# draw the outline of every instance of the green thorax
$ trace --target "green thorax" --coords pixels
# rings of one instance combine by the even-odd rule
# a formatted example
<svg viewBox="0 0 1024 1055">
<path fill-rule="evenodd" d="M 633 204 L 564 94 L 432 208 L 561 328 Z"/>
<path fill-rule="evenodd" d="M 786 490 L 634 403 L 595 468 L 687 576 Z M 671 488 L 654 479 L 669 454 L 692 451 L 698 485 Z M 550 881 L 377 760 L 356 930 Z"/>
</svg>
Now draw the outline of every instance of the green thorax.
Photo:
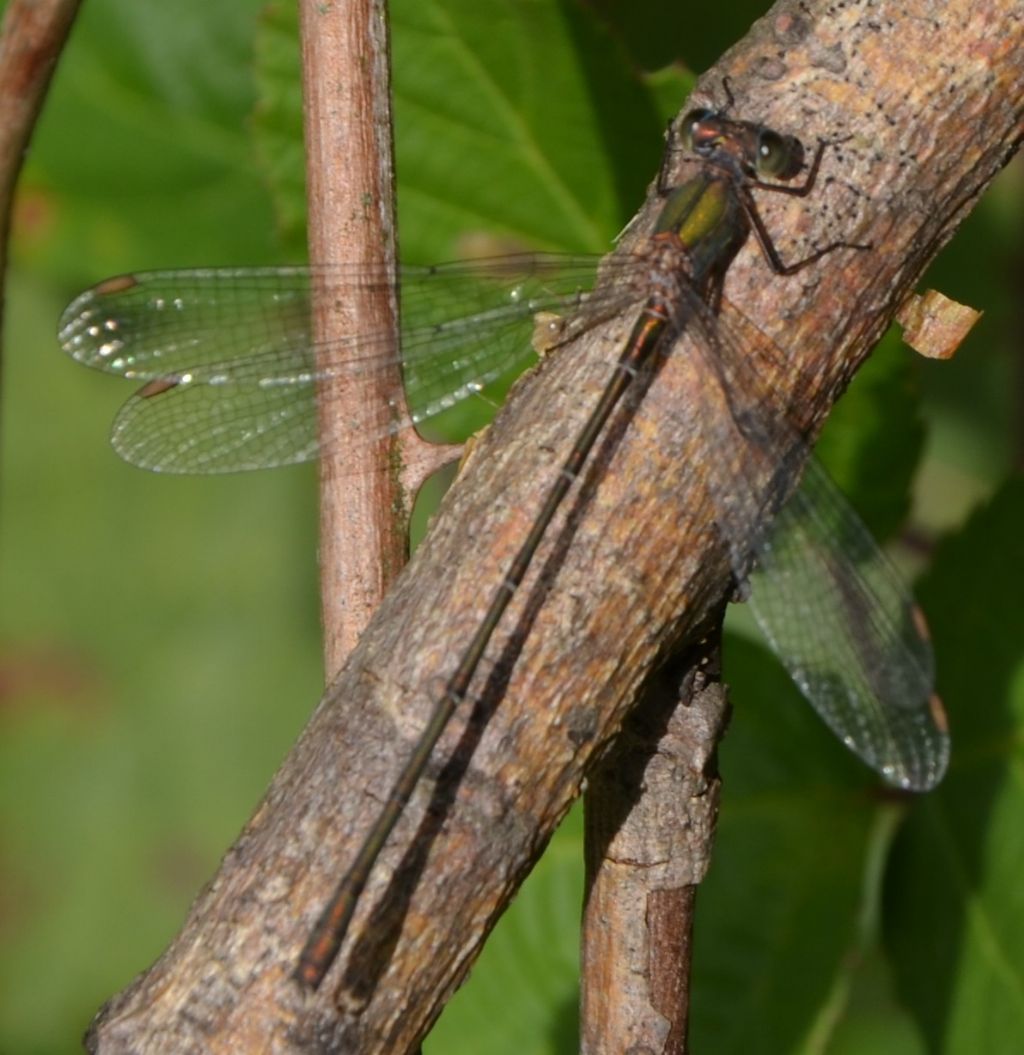
<svg viewBox="0 0 1024 1055">
<path fill-rule="evenodd" d="M 711 169 L 706 170 L 673 190 L 666 201 L 655 227 L 655 234 L 674 234 L 688 252 L 694 283 L 701 286 L 721 277 L 748 236 L 750 228 L 737 191 L 729 174 Z"/>
</svg>

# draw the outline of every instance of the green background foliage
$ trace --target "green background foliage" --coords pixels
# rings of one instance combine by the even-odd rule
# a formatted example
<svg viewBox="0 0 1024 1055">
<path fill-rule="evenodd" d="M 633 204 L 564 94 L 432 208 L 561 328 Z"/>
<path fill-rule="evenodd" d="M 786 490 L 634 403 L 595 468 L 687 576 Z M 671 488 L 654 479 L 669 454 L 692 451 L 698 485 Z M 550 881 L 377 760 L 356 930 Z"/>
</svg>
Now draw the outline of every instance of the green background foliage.
<svg viewBox="0 0 1024 1055">
<path fill-rule="evenodd" d="M 156 478 L 118 463 L 102 432 L 126 390 L 61 358 L 52 332 L 61 307 L 79 289 L 111 273 L 156 267 L 301 260 L 303 211 L 294 21 L 289 3 L 91 0 L 63 57 L 22 181 L 8 303 L 3 431 L 0 656 L 0 1053 L 71 1053 L 98 1004 L 159 955 L 296 736 L 320 694 L 314 472 L 308 468 L 214 479 Z M 695 1051 L 829 1054 L 1020 1051 L 1024 1045 L 1024 837 L 1020 747 L 1024 708 L 1024 609 L 1019 600 L 1024 492 L 1015 388 L 1020 376 L 1009 277 L 1020 267 L 1021 169 L 1007 171 L 936 266 L 931 283 L 988 313 L 952 364 L 923 363 L 890 339 L 872 357 L 828 425 L 822 453 L 879 537 L 914 539 L 897 554 L 922 575 L 918 591 L 933 626 L 940 681 L 955 733 L 952 769 L 939 791 L 916 802 L 894 801 L 823 729 L 761 646 L 740 632 L 730 637 L 725 664 L 736 712 L 720 758 L 726 785 L 715 862 L 699 897 L 693 1025 Z M 683 103 L 687 78 L 678 68 L 653 78 L 640 73 L 673 62 L 707 66 L 767 5 L 708 5 L 699 15 L 653 0 L 629 6 L 525 0 L 394 0 L 393 38 L 401 239 L 406 260 L 453 259 L 470 245 L 602 252 L 636 207 L 658 166 L 663 121 Z M 554 1055 L 575 1050 L 581 823 L 571 814 L 426 1044 L 427 1053 Z"/>
</svg>

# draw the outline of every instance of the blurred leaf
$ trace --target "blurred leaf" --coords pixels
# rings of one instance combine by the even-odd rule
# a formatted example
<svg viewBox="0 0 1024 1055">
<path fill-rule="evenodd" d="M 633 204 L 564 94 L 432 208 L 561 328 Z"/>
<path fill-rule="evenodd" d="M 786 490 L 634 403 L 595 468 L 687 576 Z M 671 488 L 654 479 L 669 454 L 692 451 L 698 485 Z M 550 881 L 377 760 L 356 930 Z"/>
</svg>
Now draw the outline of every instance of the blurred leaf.
<svg viewBox="0 0 1024 1055">
<path fill-rule="evenodd" d="M 484 5 L 471 0 L 400 0 L 392 5 L 392 59 L 400 238 L 403 260 L 424 262 L 470 255 L 492 255 L 517 248 L 606 252 L 615 234 L 641 203 L 646 185 L 657 168 L 662 128 L 649 94 L 600 25 L 580 6 L 537 0 L 500 0 Z M 288 4 L 264 21 L 259 48 L 261 97 L 257 127 L 263 156 L 275 185 L 278 213 L 293 238 L 304 226 L 302 134 L 294 7 Z"/>
<path fill-rule="evenodd" d="M 696 76 L 680 64 L 672 64 L 655 71 L 646 76 L 646 83 L 654 96 L 664 127 L 677 116 L 686 100 L 696 85 Z"/>
<path fill-rule="evenodd" d="M 1024 155 L 1019 155 L 999 176 L 957 232 L 954 243 L 937 258 L 920 281 L 918 289 L 934 287 L 947 296 L 985 312 L 950 362 L 931 363 L 921 372 L 930 418 L 936 424 L 929 445 L 945 474 L 934 480 L 933 516 L 945 530 L 961 521 L 966 510 L 978 499 L 977 488 L 965 503 L 956 492 L 970 475 L 985 483 L 987 495 L 1021 459 L 1020 408 L 1017 400 L 1008 396 L 1020 391 L 1021 296 L 1015 276 L 1020 274 L 1024 229 Z"/>
<path fill-rule="evenodd" d="M 458 990 L 424 1045 L 424 1055 L 571 1055 L 578 1050 L 578 950 L 583 889 L 582 876 L 583 838 L 581 809 L 577 806 L 561 826 L 514 902 L 496 926 L 467 982 Z"/>
<path fill-rule="evenodd" d="M 247 125 L 254 98 L 251 70 L 254 17 L 263 0 L 216 4 L 187 0 L 171 5 L 141 5 L 130 0 L 96 0 L 85 6 L 58 69 L 33 145 L 19 194 L 29 208 L 27 238 L 20 239 L 23 253 L 76 284 L 100 274 L 162 264 L 258 263 L 276 255 L 268 198 L 255 170 Z"/>
<path fill-rule="evenodd" d="M 735 712 L 720 753 L 723 799 L 712 869 L 701 888 L 695 937 L 692 1036 L 693 1049 L 723 1053 L 756 1051 L 761 1055 L 795 1051 L 828 1000 L 846 955 L 856 942 L 866 856 L 877 807 L 864 792 L 875 778 L 836 742 L 768 654 L 737 638 L 727 638 L 724 665 Z"/>
<path fill-rule="evenodd" d="M 301 77 L 298 30 L 298 5 L 294 3 L 270 3 L 265 7 L 259 20 L 255 43 L 255 75 L 258 97 L 253 115 L 253 136 L 259 162 L 265 173 L 271 192 L 279 230 L 290 257 L 301 260 L 306 256 L 306 200 Z"/>
<path fill-rule="evenodd" d="M 171 479 L 140 473 L 117 461 L 104 439 L 120 391 L 61 357 L 52 336 L 61 297 L 22 280 L 10 283 L 4 417 L 4 471 L 0 480 L 3 600 L 0 624 L 0 1052 L 81 1052 L 81 1035 L 98 1006 L 157 955 L 176 931 L 190 902 L 244 822 L 316 702 L 321 684 L 315 576 L 314 470 L 216 479 Z"/>
<path fill-rule="evenodd" d="M 977 511 L 960 533 L 944 542 L 920 591 L 930 613 L 938 663 L 938 683 L 949 711 L 953 742 L 952 766 L 943 786 L 927 800 L 899 841 L 886 903 L 886 940 L 896 968 L 900 991 L 924 1028 L 930 1051 L 1019 1053 L 1024 1035 L 1024 841 L 1024 797 L 1020 777 L 1024 753 L 1024 614 L 1015 584 L 1020 578 L 1021 527 L 1024 522 L 1024 480 L 1016 478 L 1000 489 L 987 507 Z"/>
<path fill-rule="evenodd" d="M 920 411 L 915 354 L 890 333 L 871 354 L 828 419 L 817 448 L 817 453 L 878 540 L 884 540 L 894 534 L 906 520 L 910 505 L 911 486 L 923 448 L 925 433 Z"/>
<path fill-rule="evenodd" d="M 609 0 L 588 0 L 594 10 L 607 20 L 610 29 L 620 40 L 637 67 L 650 71 L 678 61 L 697 71 L 710 67 L 722 53 L 747 31 L 753 21 L 764 14 L 771 6 L 767 0 L 733 0 L 728 4 L 690 4 L 666 3 L 662 0 L 634 0 L 628 5 Z"/>
<path fill-rule="evenodd" d="M 850 986 L 842 1016 L 834 1025 L 834 1029 L 824 1047 L 806 1046 L 807 1055 L 825 1050 L 829 1055 L 925 1055 L 926 1048 L 911 1016 L 896 1000 L 892 988 L 891 972 L 878 948 L 872 948 L 851 974 Z"/>
</svg>

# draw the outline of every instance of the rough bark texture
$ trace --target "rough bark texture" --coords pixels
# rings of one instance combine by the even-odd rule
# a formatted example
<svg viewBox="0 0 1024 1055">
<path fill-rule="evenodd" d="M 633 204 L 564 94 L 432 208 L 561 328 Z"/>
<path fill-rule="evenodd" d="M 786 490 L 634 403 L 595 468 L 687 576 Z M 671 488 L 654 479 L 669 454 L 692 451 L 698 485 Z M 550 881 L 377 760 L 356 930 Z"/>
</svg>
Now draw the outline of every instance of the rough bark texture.
<svg viewBox="0 0 1024 1055">
<path fill-rule="evenodd" d="M 622 320 L 551 356 L 514 394 L 449 493 L 426 541 L 396 582 L 242 834 L 162 958 L 99 1014 L 89 1041 L 103 1052 L 405 1052 L 414 1048 L 474 960 L 488 933 L 652 676 L 672 649 L 706 634 L 719 615 L 732 578 L 713 526 L 705 475 L 740 454 L 703 449 L 695 398 L 706 394 L 698 358 L 681 342 L 634 413 L 619 417 L 553 529 L 490 649 L 490 663 L 474 685 L 473 704 L 442 740 L 431 772 L 384 852 L 335 967 L 316 995 L 303 994 L 290 977 L 298 951 L 409 750 L 412 740 L 499 581 L 576 429 L 589 412 L 616 341 L 631 320 Z M 842 253 L 791 279 L 773 279 L 749 246 L 731 272 L 725 291 L 766 332 L 784 340 L 788 358 L 771 378 L 781 401 L 799 408 L 802 425 L 816 427 L 924 268 L 1017 145 L 1022 135 L 1024 16 L 1019 0 L 779 4 L 704 80 L 698 103 L 722 105 L 722 74 L 729 75 L 738 113 L 812 142 L 818 137 L 853 136 L 825 160 L 822 189 L 807 201 L 765 202 L 765 220 L 790 258 L 833 238 L 872 242 L 874 251 Z M 659 204 L 652 195 L 631 229 L 631 239 L 648 230 Z"/>
<path fill-rule="evenodd" d="M 590 775 L 585 796 L 587 888 L 583 922 L 582 957 L 581 1051 L 587 1055 L 609 1052 L 644 1052 L 681 1055 L 686 1052 L 693 917 L 697 888 L 709 868 L 720 790 L 714 751 L 728 720 L 727 696 L 719 680 L 719 640 L 717 635 L 674 660 L 655 680 L 639 706 L 630 714 L 612 749 Z"/>
</svg>

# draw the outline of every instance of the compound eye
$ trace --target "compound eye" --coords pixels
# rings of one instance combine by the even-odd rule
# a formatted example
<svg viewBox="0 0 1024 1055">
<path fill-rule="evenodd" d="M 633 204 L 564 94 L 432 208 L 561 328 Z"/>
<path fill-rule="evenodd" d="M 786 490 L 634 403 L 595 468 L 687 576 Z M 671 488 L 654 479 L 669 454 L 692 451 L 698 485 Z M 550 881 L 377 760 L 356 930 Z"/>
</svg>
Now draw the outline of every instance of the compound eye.
<svg viewBox="0 0 1024 1055">
<path fill-rule="evenodd" d="M 681 140 L 685 149 L 693 151 L 701 137 L 700 133 L 703 125 L 715 116 L 715 111 L 703 108 L 699 108 L 691 111 L 687 114 L 682 124 Z"/>
<path fill-rule="evenodd" d="M 803 162 L 803 150 L 798 140 L 792 137 L 781 135 L 769 129 L 763 129 L 758 133 L 757 148 L 756 169 L 758 176 L 784 180 L 793 178 L 799 171 Z"/>
</svg>

